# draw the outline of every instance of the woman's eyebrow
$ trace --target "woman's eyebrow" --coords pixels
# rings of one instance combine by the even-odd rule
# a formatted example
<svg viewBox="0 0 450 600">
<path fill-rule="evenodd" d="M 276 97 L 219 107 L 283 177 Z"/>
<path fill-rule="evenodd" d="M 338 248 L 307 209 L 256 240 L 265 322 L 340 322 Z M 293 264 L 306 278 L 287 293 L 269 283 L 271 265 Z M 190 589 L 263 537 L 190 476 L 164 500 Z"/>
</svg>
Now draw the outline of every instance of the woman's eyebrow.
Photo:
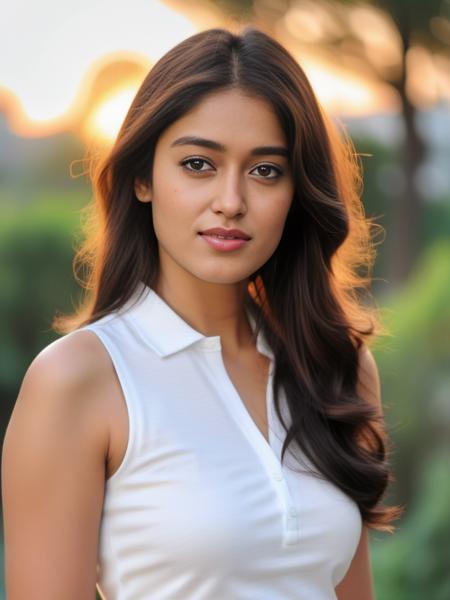
<svg viewBox="0 0 450 600">
<path fill-rule="evenodd" d="M 183 136 L 172 142 L 171 147 L 182 145 L 195 145 L 223 152 L 225 152 L 226 148 L 223 144 L 210 140 L 196 136 Z M 269 155 L 279 155 L 288 158 L 289 156 L 288 148 L 281 146 L 260 146 L 254 148 L 250 151 L 250 155 L 254 156 Z"/>
</svg>

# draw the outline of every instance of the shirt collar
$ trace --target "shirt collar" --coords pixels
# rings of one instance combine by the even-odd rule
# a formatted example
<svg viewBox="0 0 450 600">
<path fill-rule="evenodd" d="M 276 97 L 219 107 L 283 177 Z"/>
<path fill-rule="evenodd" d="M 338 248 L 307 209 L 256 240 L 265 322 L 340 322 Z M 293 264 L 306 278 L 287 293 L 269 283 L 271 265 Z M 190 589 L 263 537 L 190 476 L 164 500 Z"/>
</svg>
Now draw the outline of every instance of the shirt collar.
<svg viewBox="0 0 450 600">
<path fill-rule="evenodd" d="M 137 335 L 161 357 L 169 356 L 194 344 L 200 349 L 206 351 L 216 351 L 221 349 L 220 336 L 206 336 L 192 327 L 161 298 L 151 287 L 140 280 L 132 296 L 118 312 L 125 312 L 124 317 L 131 324 Z M 259 331 L 256 337 L 256 346 L 258 351 L 271 359 L 275 357 L 262 332 Z M 255 322 L 253 317 L 247 310 L 247 315 L 253 331 L 255 333 Z"/>
</svg>

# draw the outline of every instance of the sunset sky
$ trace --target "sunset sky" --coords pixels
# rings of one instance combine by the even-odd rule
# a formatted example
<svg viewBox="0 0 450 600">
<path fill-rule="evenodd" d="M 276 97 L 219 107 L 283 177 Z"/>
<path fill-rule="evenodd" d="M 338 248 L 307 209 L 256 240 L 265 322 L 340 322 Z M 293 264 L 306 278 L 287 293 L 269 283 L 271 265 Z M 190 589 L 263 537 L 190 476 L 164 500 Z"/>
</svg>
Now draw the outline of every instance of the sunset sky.
<svg viewBox="0 0 450 600">
<path fill-rule="evenodd" d="M 79 0 L 75 3 L 59 2 L 52 0 L 40 0 L 34 3 L 27 0 L 13 0 L 2 5 L 2 18 L 0 22 L 0 53 L 3 58 L 0 64 L 0 86 L 14 93 L 20 101 L 24 115 L 31 121 L 41 122 L 59 118 L 70 109 L 79 91 L 80 84 L 95 60 L 121 50 L 133 52 L 154 60 L 183 38 L 195 32 L 193 24 L 158 1 L 132 0 L 134 10 L 130 10 L 130 3 L 105 0 Z"/>
<path fill-rule="evenodd" d="M 84 131 L 89 130 L 92 135 L 113 136 L 146 72 L 158 58 L 177 43 L 200 29 L 199 23 L 158 0 L 133 0 L 127 3 L 120 0 L 79 0 L 75 3 L 47 0 L 32 3 L 28 0 L 8 0 L 2 7 L 2 18 L 0 22 L 0 108 L 6 111 L 10 127 L 20 135 L 45 135 L 83 122 Z M 310 54 L 304 53 L 301 62 L 321 102 L 332 110 L 360 114 L 396 109 L 388 91 L 377 89 L 350 72 L 339 71 Z M 111 87 L 110 93 L 95 98 L 97 103 L 87 97 L 92 90 L 97 75 L 105 65 L 112 64 L 119 59 L 136 65 L 134 76 Z"/>
</svg>

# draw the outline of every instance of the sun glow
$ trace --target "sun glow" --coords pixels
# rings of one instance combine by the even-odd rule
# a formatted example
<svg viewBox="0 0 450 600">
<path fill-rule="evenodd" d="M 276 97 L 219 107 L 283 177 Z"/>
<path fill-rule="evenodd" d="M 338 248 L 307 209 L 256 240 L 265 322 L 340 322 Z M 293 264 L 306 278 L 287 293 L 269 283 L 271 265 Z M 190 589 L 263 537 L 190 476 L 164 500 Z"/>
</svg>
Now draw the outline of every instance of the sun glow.
<svg viewBox="0 0 450 600">
<path fill-rule="evenodd" d="M 93 67 L 97 62 L 121 53 L 128 53 L 145 57 L 150 65 L 172 47 L 199 30 L 189 18 L 174 10 L 161 0 L 133 0 L 132 4 L 118 0 L 79 0 L 75 3 L 59 2 L 55 0 L 41 0 L 37 3 L 26 0 L 10 0 L 2 4 L 2 17 L 0 21 L 0 53 L 4 58 L 0 63 L 0 109 L 6 112 L 8 124 L 17 134 L 25 136 L 44 136 L 69 129 L 79 131 L 85 117 L 91 115 L 91 106 L 85 101 L 90 89 L 86 84 Z M 20 31 L 20 44 L 16 39 Z M 120 78 L 116 83 L 122 85 Z"/>
<path fill-rule="evenodd" d="M 22 136 L 45 136 L 69 130 L 95 142 L 109 143 L 114 140 L 139 85 L 150 68 L 161 56 L 180 41 L 206 27 L 225 26 L 225 15 L 211 3 L 185 3 L 181 0 L 134 0 L 132 11 L 127 3 L 111 0 L 106 10 L 104 0 L 78 0 L 76 4 L 58 3 L 54 0 L 31 3 L 26 0 L 6 1 L 0 26 L 0 53 L 11 58 L 0 63 L 0 110 L 5 113 L 10 129 Z M 290 50 L 304 68 L 318 98 L 325 108 L 335 113 L 361 116 L 381 111 L 399 111 L 399 102 L 395 90 L 386 83 L 363 77 L 351 64 L 332 64 L 315 48 L 310 51 L 304 43 L 316 40 L 326 33 L 331 35 L 338 25 L 329 14 L 311 1 L 310 9 L 301 11 L 298 7 L 287 12 L 280 31 L 280 42 L 294 42 Z M 378 65 L 390 69 L 389 60 L 398 60 L 395 36 L 380 27 L 363 43 L 377 54 Z M 429 59 L 413 51 L 408 58 L 421 66 L 417 71 L 420 75 L 410 82 L 410 91 L 415 93 L 427 65 L 427 83 L 433 83 L 436 89 L 433 97 L 427 92 L 429 101 L 439 94 L 448 96 L 448 77 L 433 78 Z M 352 27 L 359 32 L 361 19 L 376 18 L 362 9 L 353 13 Z M 15 36 L 20 24 L 22 44 L 17 44 Z M 442 62 L 441 71 L 445 72 L 448 66 Z"/>
<path fill-rule="evenodd" d="M 113 91 L 100 103 L 96 106 L 88 116 L 83 125 L 83 135 L 89 139 L 94 139 L 101 143 L 110 143 L 115 139 L 138 88 L 138 82 L 135 86 L 130 85 L 124 88 Z"/>
</svg>

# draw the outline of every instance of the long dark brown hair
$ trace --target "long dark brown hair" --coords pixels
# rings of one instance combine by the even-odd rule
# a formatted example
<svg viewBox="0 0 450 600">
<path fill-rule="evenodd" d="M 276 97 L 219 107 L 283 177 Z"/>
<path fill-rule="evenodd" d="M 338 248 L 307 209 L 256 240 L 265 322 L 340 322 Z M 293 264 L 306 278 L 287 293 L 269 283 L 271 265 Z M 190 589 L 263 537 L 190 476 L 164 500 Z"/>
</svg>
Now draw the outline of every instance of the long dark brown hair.
<svg viewBox="0 0 450 600">
<path fill-rule="evenodd" d="M 150 182 L 155 146 L 162 131 L 192 108 L 209 92 L 236 87 L 271 102 L 287 138 L 295 189 L 281 241 L 270 259 L 248 278 L 248 306 L 275 353 L 274 397 L 276 410 L 281 419 L 278 392 L 283 386 L 292 420 L 282 447 L 282 458 L 291 442 L 302 450 L 319 475 L 334 483 L 358 504 L 364 522 L 371 528 L 392 530 L 390 523 L 398 514 L 396 507 L 381 506 L 381 499 L 391 478 L 388 462 L 388 439 L 379 409 L 357 395 L 358 370 L 362 345 L 384 331 L 374 304 L 367 301 L 375 250 L 372 231 L 379 226 L 366 219 L 360 197 L 362 177 L 359 159 L 348 136 L 323 111 L 301 67 L 284 47 L 260 29 L 248 26 L 238 33 L 216 27 L 190 36 L 166 53 L 151 69 L 137 93 L 113 145 L 92 170 L 94 197 L 88 208 L 89 219 L 83 223 L 86 235 L 74 259 L 74 273 L 86 292 L 74 315 L 56 315 L 51 326 L 62 335 L 120 308 L 130 298 L 140 280 L 153 288 L 158 278 L 159 261 L 157 241 L 153 227 L 151 203 L 138 202 L 134 192 L 135 178 Z"/>
</svg>

